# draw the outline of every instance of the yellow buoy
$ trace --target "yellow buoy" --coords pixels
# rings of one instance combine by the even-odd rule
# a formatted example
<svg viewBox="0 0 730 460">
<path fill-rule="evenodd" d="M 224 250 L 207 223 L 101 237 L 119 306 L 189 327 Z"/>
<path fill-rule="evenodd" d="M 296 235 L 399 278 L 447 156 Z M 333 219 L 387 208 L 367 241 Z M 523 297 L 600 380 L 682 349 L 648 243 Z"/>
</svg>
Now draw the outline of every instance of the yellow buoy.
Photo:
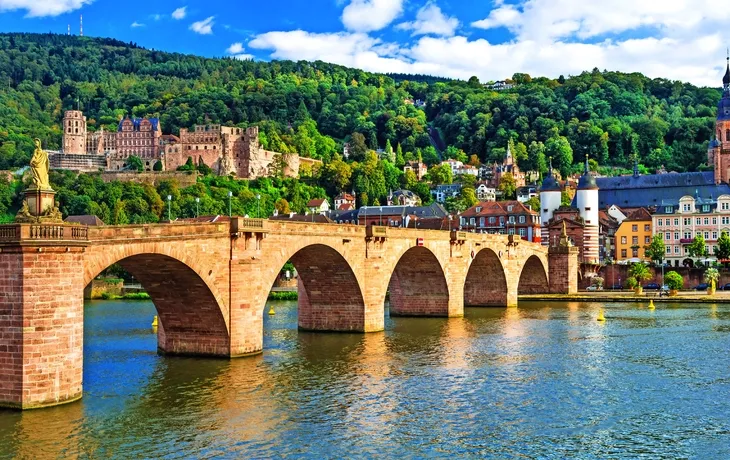
<svg viewBox="0 0 730 460">
<path fill-rule="evenodd" d="M 268 315 L 275 315 L 275 311 L 273 305 L 271 305 L 270 308 L 269 312 L 268 310 Z"/>
<path fill-rule="evenodd" d="M 653 302 L 653 299 L 650 299 L 650 303 L 648 307 L 649 310 L 655 310 L 655 306 Z"/>
<path fill-rule="evenodd" d="M 604 313 L 603 309 L 600 309 L 598 314 L 597 321 L 601 322 L 605 321 Z"/>
<path fill-rule="evenodd" d="M 158 317 L 156 314 L 153 319 L 152 326 L 154 328 L 158 327 Z"/>
</svg>

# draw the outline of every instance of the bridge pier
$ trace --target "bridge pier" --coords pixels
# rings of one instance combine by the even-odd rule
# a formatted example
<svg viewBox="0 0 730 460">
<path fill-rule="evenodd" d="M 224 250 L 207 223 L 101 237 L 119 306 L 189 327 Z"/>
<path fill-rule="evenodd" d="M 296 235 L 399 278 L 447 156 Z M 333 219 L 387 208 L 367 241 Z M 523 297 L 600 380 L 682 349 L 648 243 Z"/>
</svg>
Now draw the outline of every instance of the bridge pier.
<svg viewBox="0 0 730 460">
<path fill-rule="evenodd" d="M 45 226 L 26 224 L 19 224 L 0 228 L 0 406 L 21 409 L 39 408 L 75 401 L 82 396 L 83 356 L 83 253 L 85 245 L 85 234 L 78 234 L 78 240 L 72 239 L 72 228 L 64 225 Z M 36 232 L 41 228 L 50 232 L 41 234 Z M 68 241 L 51 241 L 60 239 L 68 238 Z"/>
</svg>

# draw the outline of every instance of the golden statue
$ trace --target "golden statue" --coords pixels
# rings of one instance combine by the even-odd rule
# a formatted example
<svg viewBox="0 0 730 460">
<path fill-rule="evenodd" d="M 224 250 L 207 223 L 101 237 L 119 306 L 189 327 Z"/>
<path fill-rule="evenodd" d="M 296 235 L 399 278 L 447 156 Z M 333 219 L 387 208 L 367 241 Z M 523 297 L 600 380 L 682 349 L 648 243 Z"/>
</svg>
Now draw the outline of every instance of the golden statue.
<svg viewBox="0 0 730 460">
<path fill-rule="evenodd" d="M 40 139 L 34 139 L 35 147 L 36 147 L 30 162 L 30 166 L 33 176 L 33 184 L 32 189 L 43 190 L 52 190 L 49 181 L 49 158 L 47 152 L 43 151 L 41 147 L 41 143 Z"/>
</svg>

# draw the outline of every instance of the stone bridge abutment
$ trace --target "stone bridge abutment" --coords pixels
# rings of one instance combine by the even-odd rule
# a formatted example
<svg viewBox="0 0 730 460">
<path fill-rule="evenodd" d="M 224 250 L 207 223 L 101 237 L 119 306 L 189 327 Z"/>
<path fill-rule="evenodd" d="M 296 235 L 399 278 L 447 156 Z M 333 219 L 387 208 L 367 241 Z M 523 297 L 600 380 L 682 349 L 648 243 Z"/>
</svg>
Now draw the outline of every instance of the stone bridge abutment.
<svg viewBox="0 0 730 460">
<path fill-rule="evenodd" d="M 268 295 L 285 262 L 292 261 L 298 273 L 298 320 L 300 329 L 318 331 L 375 332 L 384 330 L 385 302 L 389 294 L 391 315 L 458 317 L 464 315 L 464 306 L 515 306 L 518 293 L 555 292 L 570 290 L 578 255 L 572 251 L 551 252 L 539 245 L 514 240 L 508 236 L 407 229 L 275 222 L 255 219 L 237 218 L 211 223 L 181 223 L 146 225 L 87 227 L 67 225 L 23 224 L 0 226 L 0 406 L 25 409 L 69 402 L 81 397 L 83 365 L 83 287 L 112 264 L 119 264 L 139 281 L 151 297 L 159 314 L 158 348 L 161 353 L 233 358 L 263 351 L 263 318 Z"/>
</svg>

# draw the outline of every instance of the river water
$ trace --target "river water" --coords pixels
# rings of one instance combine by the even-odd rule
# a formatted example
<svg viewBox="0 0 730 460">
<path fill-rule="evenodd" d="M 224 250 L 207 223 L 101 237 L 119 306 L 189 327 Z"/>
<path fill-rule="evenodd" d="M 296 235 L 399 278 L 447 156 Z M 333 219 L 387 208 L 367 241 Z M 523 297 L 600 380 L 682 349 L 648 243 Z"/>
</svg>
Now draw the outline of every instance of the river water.
<svg viewBox="0 0 730 460">
<path fill-rule="evenodd" d="M 90 302 L 85 309 L 85 344 L 84 397 L 80 402 L 49 409 L 24 412 L 0 411 L 0 458 L 227 458 L 296 457 L 337 458 L 374 457 L 619 458 L 730 458 L 730 305 L 659 305 L 655 312 L 631 303 L 606 305 L 606 324 L 595 321 L 599 305 L 574 303 L 525 303 L 514 309 L 467 309 L 465 319 L 387 318 L 384 334 L 334 334 L 297 332 L 295 302 L 275 302 L 276 315 L 265 319 L 264 354 L 232 361 L 159 357 L 150 324 L 155 312 L 151 302 Z"/>
</svg>

